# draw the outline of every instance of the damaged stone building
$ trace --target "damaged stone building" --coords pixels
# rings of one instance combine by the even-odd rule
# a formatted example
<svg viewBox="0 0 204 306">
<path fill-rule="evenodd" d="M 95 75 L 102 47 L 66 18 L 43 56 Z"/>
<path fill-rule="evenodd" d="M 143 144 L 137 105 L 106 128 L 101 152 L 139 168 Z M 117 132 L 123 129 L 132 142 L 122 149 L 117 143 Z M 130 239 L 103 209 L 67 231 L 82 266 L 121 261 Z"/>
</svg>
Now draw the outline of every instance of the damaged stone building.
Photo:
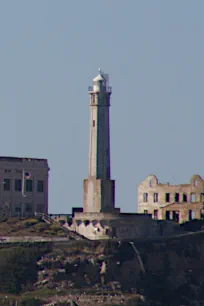
<svg viewBox="0 0 204 306">
<path fill-rule="evenodd" d="M 189 183 L 187 184 L 172 185 L 168 183 L 160 183 L 155 175 L 149 175 L 138 187 L 138 212 L 141 213 L 152 214 L 152 218 L 158 220 L 172 220 L 176 222 L 181 223 L 194 219 L 201 219 L 203 216 L 204 192 L 204 180 L 198 175 L 193 175 L 191 178 Z"/>
</svg>

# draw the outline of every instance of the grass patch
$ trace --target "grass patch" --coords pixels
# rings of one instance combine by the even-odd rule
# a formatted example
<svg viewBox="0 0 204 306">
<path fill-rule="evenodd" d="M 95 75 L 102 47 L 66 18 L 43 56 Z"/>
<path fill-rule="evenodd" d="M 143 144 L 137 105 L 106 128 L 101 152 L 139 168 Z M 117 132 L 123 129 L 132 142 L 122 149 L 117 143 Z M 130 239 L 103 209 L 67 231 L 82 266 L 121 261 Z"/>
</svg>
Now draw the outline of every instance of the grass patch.
<svg viewBox="0 0 204 306">
<path fill-rule="evenodd" d="M 27 227 L 25 228 L 38 224 L 39 222 L 39 221 L 35 219 L 28 219 L 23 222 L 24 227 Z"/>
<path fill-rule="evenodd" d="M 48 224 L 44 222 L 40 222 L 40 223 L 35 224 L 33 228 L 36 232 L 43 232 L 49 228 L 49 225 Z"/>
<path fill-rule="evenodd" d="M 57 224 L 51 224 L 50 226 L 50 230 L 57 231 L 61 230 L 61 226 Z"/>
<path fill-rule="evenodd" d="M 42 288 L 43 289 L 39 289 L 34 291 L 27 292 L 22 296 L 33 298 L 35 297 L 40 298 L 44 298 L 56 295 L 57 291 L 58 290 L 54 289 Z M 60 290 L 60 294 L 62 295 L 66 295 L 67 294 L 67 290 Z"/>
</svg>

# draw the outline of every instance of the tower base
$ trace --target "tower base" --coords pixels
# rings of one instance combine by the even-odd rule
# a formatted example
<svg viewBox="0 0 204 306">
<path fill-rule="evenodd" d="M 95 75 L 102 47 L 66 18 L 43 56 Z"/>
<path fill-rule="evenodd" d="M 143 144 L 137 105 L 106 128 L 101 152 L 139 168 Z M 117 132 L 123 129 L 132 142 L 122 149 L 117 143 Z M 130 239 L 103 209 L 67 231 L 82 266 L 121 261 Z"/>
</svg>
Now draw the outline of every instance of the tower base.
<svg viewBox="0 0 204 306">
<path fill-rule="evenodd" d="M 91 178 L 89 179 L 85 179 L 84 182 L 84 195 L 83 212 L 86 213 L 94 213 L 109 212 L 113 212 L 116 210 L 115 207 L 115 180 L 108 180 Z"/>
</svg>

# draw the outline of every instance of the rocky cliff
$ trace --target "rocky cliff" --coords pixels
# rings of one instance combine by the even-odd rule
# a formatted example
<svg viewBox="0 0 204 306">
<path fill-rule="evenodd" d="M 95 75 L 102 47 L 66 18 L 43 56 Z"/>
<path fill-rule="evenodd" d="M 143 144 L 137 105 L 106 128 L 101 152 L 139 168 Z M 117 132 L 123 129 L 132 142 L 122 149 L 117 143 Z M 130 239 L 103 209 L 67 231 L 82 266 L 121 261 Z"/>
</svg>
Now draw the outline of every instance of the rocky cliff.
<svg viewBox="0 0 204 306">
<path fill-rule="evenodd" d="M 153 306 L 160 305 L 164 306 L 191 305 L 204 305 L 204 274 L 203 270 L 204 256 L 204 231 L 194 233 L 171 238 L 148 240 L 126 241 L 72 241 L 47 243 L 1 244 L 0 255 L 0 291 L 4 293 L 21 294 L 38 297 L 46 301 L 57 300 L 59 305 L 59 300 L 64 301 L 71 299 L 81 305 L 91 304 L 97 301 L 98 305 L 149 305 Z M 134 296 L 134 302 L 129 301 Z"/>
</svg>

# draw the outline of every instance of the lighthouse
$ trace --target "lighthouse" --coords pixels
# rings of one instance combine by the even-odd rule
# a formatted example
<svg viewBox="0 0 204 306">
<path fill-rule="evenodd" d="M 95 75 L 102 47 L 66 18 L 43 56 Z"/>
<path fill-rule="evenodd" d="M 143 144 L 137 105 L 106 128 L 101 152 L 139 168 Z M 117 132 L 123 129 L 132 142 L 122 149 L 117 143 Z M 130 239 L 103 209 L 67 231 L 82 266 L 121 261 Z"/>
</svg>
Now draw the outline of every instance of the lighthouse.
<svg viewBox="0 0 204 306">
<path fill-rule="evenodd" d="M 88 167 L 88 178 L 84 180 L 84 192 L 83 213 L 89 213 L 112 212 L 115 210 L 115 181 L 111 179 L 110 145 L 110 117 L 109 113 L 110 107 L 110 100 L 112 89 L 109 85 L 109 79 L 107 74 L 104 74 L 99 68 L 99 73 L 93 80 L 93 85 L 88 88 L 89 96 L 90 115 L 89 132 L 89 144 Z"/>
<path fill-rule="evenodd" d="M 110 101 L 112 89 L 109 85 L 109 80 L 108 75 L 99 70 L 99 74 L 93 79 L 93 84 L 88 88 L 89 98 L 90 119 L 89 126 L 89 142 L 88 165 L 88 177 L 84 180 L 83 201 L 83 209 L 75 210 L 69 229 L 91 240 L 104 239 L 113 239 L 117 238 L 124 239 L 132 239 L 138 237 L 153 237 L 157 236 L 158 227 L 156 223 L 149 214 L 121 213 L 119 208 L 115 207 L 115 180 L 111 180 L 111 167 L 110 144 Z"/>
</svg>

